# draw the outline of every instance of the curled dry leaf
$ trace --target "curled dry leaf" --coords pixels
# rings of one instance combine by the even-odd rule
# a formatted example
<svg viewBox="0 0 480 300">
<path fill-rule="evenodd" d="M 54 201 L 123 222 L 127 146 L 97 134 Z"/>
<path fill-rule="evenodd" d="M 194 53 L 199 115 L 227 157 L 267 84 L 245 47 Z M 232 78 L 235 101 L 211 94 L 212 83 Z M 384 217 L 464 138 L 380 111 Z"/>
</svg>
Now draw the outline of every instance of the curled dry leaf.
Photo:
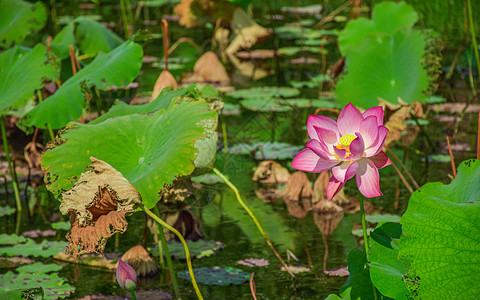
<svg viewBox="0 0 480 300">
<path fill-rule="evenodd" d="M 248 49 L 260 42 L 268 38 L 272 31 L 267 29 L 257 24 L 242 8 L 236 8 L 233 13 L 231 24 L 231 28 L 234 35 L 234 37 L 232 41 L 226 50 L 226 54 L 233 54 L 241 49 Z"/>
<path fill-rule="evenodd" d="M 278 192 L 280 197 L 287 201 L 298 201 L 304 198 L 311 199 L 313 194 L 310 181 L 305 173 L 301 171 L 295 171 L 290 177 L 287 182 L 285 189 Z"/>
<path fill-rule="evenodd" d="M 266 160 L 268 161 L 263 161 L 258 165 L 257 169 L 254 173 L 252 180 L 263 184 L 285 184 L 289 181 L 290 175 L 287 169 L 277 162 L 272 160 Z"/>
<path fill-rule="evenodd" d="M 103 252 L 107 239 L 117 232 L 123 233 L 126 229 L 128 224 L 125 217 L 126 214 L 134 211 L 136 207 L 141 201 L 141 197 L 138 192 L 123 175 L 107 163 L 94 157 L 90 157 L 92 163 L 80 177 L 73 187 L 62 194 L 63 201 L 60 206 L 60 211 L 63 215 L 70 213 L 71 229 L 67 236 L 69 244 L 66 251 L 76 258 L 80 255 L 86 253 L 99 252 Z"/>
<path fill-rule="evenodd" d="M 248 259 L 240 260 L 236 263 L 243 265 L 251 267 L 260 267 L 267 266 L 269 265 L 269 261 L 265 259 L 260 259 L 250 258 Z"/>
<path fill-rule="evenodd" d="M 226 85 L 230 83 L 230 79 L 224 67 L 214 52 L 208 51 L 201 56 L 197 61 L 194 66 L 194 72 L 191 76 L 184 79 L 183 82 L 186 83 L 196 82 L 205 83 L 217 83 L 221 85 Z"/>
<path fill-rule="evenodd" d="M 30 142 L 25 146 L 24 151 L 24 156 L 30 168 L 42 169 L 41 168 L 41 153 L 44 149 L 43 145 L 39 143 Z"/>
<path fill-rule="evenodd" d="M 202 228 L 202 224 L 199 218 L 190 210 L 185 208 L 172 212 L 167 212 L 164 214 L 162 219 L 168 224 L 178 230 L 182 235 L 186 239 L 195 241 L 204 237 L 204 234 Z M 167 240 L 176 239 L 176 236 L 170 231 L 164 227 L 164 233 Z M 156 223 L 149 223 L 152 233 L 155 229 Z"/>
<path fill-rule="evenodd" d="M 419 130 L 418 126 L 414 125 L 406 125 L 405 120 L 410 118 L 410 112 L 417 118 L 424 118 L 423 110 L 421 104 L 417 102 L 409 106 L 392 105 L 387 102 L 380 101 L 380 103 L 385 105 L 386 114 L 389 115 L 388 119 L 385 124 L 385 125 L 389 130 L 388 134 L 385 140 L 385 145 L 389 145 L 392 141 L 400 141 L 407 145 L 411 145 L 416 138 L 418 134 Z"/>
<path fill-rule="evenodd" d="M 133 247 L 123 254 L 121 258 L 122 260 L 134 268 L 138 276 L 153 276 L 159 272 L 159 268 L 157 266 L 155 262 L 144 247 L 139 245 Z"/>
<path fill-rule="evenodd" d="M 154 86 L 153 92 L 151 98 L 150 97 L 150 102 L 156 99 L 160 94 L 163 89 L 167 87 L 172 87 L 170 88 L 177 89 L 178 85 L 175 79 L 171 73 L 167 70 L 163 70 L 160 74 Z"/>
<path fill-rule="evenodd" d="M 317 178 L 314 183 L 313 194 L 313 203 L 323 202 L 328 201 L 326 191 L 328 182 L 331 176 L 330 172 L 324 171 L 326 172 L 321 172 Z M 343 207 L 343 206 L 348 205 L 353 200 L 346 196 L 343 189 L 333 197 L 331 201 Z"/>
</svg>

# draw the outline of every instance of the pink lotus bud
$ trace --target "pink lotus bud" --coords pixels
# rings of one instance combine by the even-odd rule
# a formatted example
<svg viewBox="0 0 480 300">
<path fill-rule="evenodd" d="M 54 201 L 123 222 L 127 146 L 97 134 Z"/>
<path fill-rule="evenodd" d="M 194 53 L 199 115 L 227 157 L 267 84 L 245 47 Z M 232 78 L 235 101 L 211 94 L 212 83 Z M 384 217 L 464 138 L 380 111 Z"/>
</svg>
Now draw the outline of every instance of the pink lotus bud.
<svg viewBox="0 0 480 300">
<path fill-rule="evenodd" d="M 119 260 L 116 273 L 116 278 L 119 285 L 123 288 L 130 291 L 131 290 L 135 289 L 136 285 L 137 276 L 136 272 L 130 265 L 126 263 L 121 259 L 119 259 Z"/>
</svg>

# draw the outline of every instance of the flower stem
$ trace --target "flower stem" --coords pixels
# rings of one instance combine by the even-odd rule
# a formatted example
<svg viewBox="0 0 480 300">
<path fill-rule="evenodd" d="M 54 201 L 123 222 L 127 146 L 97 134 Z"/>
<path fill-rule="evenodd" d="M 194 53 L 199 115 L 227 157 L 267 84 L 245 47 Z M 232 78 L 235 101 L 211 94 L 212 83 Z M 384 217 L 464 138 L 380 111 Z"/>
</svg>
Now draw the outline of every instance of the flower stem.
<svg viewBox="0 0 480 300">
<path fill-rule="evenodd" d="M 162 227 L 158 228 L 158 226 L 156 226 L 157 234 L 160 238 L 159 245 L 158 243 L 160 259 L 163 265 L 163 255 L 164 253 L 166 259 L 168 268 L 170 273 L 170 275 L 176 298 L 176 299 L 180 299 L 181 298 L 176 277 L 176 273 L 174 269 L 169 250 L 167 244 L 164 232 Z M 160 217 L 160 213 L 157 206 L 155 205 L 153 209 L 154 213 L 159 217 Z M 163 251 L 159 250 L 163 248 Z"/>
<path fill-rule="evenodd" d="M 197 295 L 198 299 L 203 300 L 203 297 L 199 289 L 194 276 L 193 268 L 191 262 L 191 257 L 185 240 L 181 234 L 174 228 L 169 225 L 162 220 L 151 211 L 148 209 L 142 204 L 140 206 L 142 210 L 146 213 L 158 223 L 162 226 L 173 232 L 179 239 L 183 246 L 186 254 L 187 265 L 192 283 L 193 286 Z M 171 273 L 172 277 L 176 275 Z"/>
<path fill-rule="evenodd" d="M 9 169 L 12 181 L 17 209 L 18 212 L 22 211 L 21 203 L 20 200 L 18 183 L 16 180 L 15 170 L 14 170 L 10 156 L 7 137 L 6 129 L 5 124 L 5 120 L 3 116 L 1 116 L 0 124 L 4 149 Z"/>
<path fill-rule="evenodd" d="M 364 206 L 363 195 L 359 194 L 360 209 L 362 222 L 363 235 L 364 241 L 365 251 L 367 259 L 367 262 L 369 259 L 369 250 L 368 239 L 366 223 L 365 216 Z M 378 296 L 376 292 L 376 289 L 372 281 L 373 294 L 375 299 L 376 300 L 378 300 Z"/>
<path fill-rule="evenodd" d="M 237 200 L 247 213 L 253 221 L 269 246 L 274 254 L 293 279 L 295 276 L 275 249 L 274 247 L 256 218 L 252 212 L 248 207 L 242 200 L 238 190 L 218 169 L 214 168 L 213 170 L 230 188 L 235 193 Z"/>
<path fill-rule="evenodd" d="M 132 300 L 136 300 L 136 297 L 134 289 L 131 289 L 130 291 L 132 298 Z"/>
</svg>

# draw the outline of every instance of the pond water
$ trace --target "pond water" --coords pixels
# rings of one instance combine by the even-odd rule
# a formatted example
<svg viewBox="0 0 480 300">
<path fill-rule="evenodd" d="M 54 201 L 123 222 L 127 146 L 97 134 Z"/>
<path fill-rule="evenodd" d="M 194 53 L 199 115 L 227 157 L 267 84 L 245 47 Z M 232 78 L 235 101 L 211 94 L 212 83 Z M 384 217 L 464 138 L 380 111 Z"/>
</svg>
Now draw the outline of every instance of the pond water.
<svg viewBox="0 0 480 300">
<path fill-rule="evenodd" d="M 298 273 L 296 279 L 291 279 L 288 273 L 280 270 L 281 266 L 255 226 L 238 204 L 232 191 L 220 183 L 207 184 L 198 178 L 193 200 L 188 200 L 191 210 L 200 218 L 205 239 L 223 243 L 224 248 L 212 256 L 193 260 L 193 267 L 235 267 L 254 275 L 258 299 L 323 299 L 331 293 L 338 293 L 338 289 L 346 280 L 347 276 L 331 276 L 322 272 L 347 266 L 347 256 L 349 251 L 359 246 L 359 238 L 351 234 L 352 230 L 360 228 L 360 213 L 346 213 L 333 231 L 328 234 L 322 234 L 322 216 L 316 216 L 311 210 L 302 218 L 297 218 L 289 214 L 285 202 L 280 199 L 272 203 L 259 199 L 255 191 L 261 187 L 252 180 L 253 173 L 262 159 L 257 159 L 250 154 L 235 154 L 226 150 L 223 138 L 222 126 L 218 126 L 220 134 L 216 167 L 226 174 L 238 188 L 243 198 L 251 207 L 281 256 L 285 259 L 289 256 L 289 264 L 309 268 L 310 272 Z M 258 112 L 241 109 L 238 114 L 221 116 L 219 125 L 225 124 L 229 150 L 242 143 L 252 144 L 257 143 L 280 142 L 303 146 L 306 140 L 305 123 L 307 116 L 315 111 L 311 109 L 295 109 L 284 112 Z M 450 162 L 444 158 L 447 153 L 445 135 L 449 124 L 439 121 L 437 112 L 430 110 L 427 116 L 428 123 L 411 146 L 393 147 L 394 152 L 406 166 L 420 185 L 430 181 L 449 182 Z M 55 261 L 65 267 L 59 273 L 76 290 L 70 297 L 79 298 L 93 294 L 124 295 L 125 291 L 117 285 L 114 272 L 91 267 Z M 246 78 L 232 76 L 235 89 L 258 86 L 286 86 L 291 80 L 301 81 L 321 72 L 321 55 L 311 54 L 311 58 L 317 59 L 318 63 L 298 65 L 272 59 L 259 64 L 274 71 L 274 75 L 260 80 L 253 81 Z M 30 218 L 25 212 L 20 216 L 2 217 L 4 224 L 0 229 L 0 233 L 20 233 L 34 229 L 50 229 L 50 220 L 68 220 L 58 212 L 58 202 L 39 187 L 41 204 Z M 401 215 L 406 209 L 410 195 L 393 168 L 389 167 L 380 171 L 383 197 L 371 199 L 373 213 Z M 145 220 L 143 213 L 137 213 L 127 218 L 129 223 L 127 233 L 109 239 L 105 253 L 122 253 L 138 243 L 144 232 Z M 452 143 L 460 145 L 454 156 L 457 163 L 474 155 L 476 117 L 472 114 L 467 114 L 460 124 L 460 134 L 452 137 Z M 252 299 L 249 282 L 240 285 L 218 286 L 199 285 L 205 299 Z M 206 49 L 212 32 L 213 28 L 186 29 L 175 22 L 170 22 L 170 37 L 175 40 L 183 36 L 191 37 Z M 150 91 L 161 69 L 156 63 L 145 63 L 138 79 L 139 85 L 137 92 Z M 166 270 L 155 277 L 140 281 L 137 290 L 159 289 L 174 294 Z M 99 9 L 93 5 L 85 7 L 81 14 L 101 14 L 106 22 L 115 22 L 119 17 L 118 7 L 106 4 Z M 144 43 L 144 55 L 156 57 L 161 55 L 161 39 L 154 39 Z M 196 299 L 192 285 L 184 279 L 178 279 L 183 299 Z M 248 258 L 267 259 L 270 265 L 263 267 L 250 267 L 239 265 L 237 261 Z M 301 88 L 300 97 L 322 99 L 331 99 L 321 95 L 322 88 Z M 265 27 L 274 27 L 291 22 L 298 21 L 295 15 L 287 15 L 282 21 L 256 20 Z M 171 5 L 160 8 L 150 8 L 149 13 L 152 20 L 158 20 L 162 13 L 171 13 Z M 268 48 L 295 45 L 295 40 L 277 39 L 271 44 L 261 46 Z M 329 65 L 340 57 L 335 44 L 327 45 Z M 345 193 L 350 197 L 357 198 L 355 183 L 349 182 L 345 187 Z M 70 7 L 58 7 L 57 15 L 79 15 Z M 174 260 L 174 267 L 177 272 L 187 270 L 183 260 Z M 269 11 L 254 15 L 281 15 L 279 8 L 262 9 Z M 292 158 L 274 159 L 293 172 L 289 165 Z M 159 24 L 144 27 L 155 33 L 161 32 Z M 153 238 L 147 235 L 146 246 L 153 247 Z M 64 240 L 64 230 L 51 239 Z M 237 100 L 226 97 L 223 102 L 233 103 Z M 316 1 L 302 1 L 302 5 L 307 5 Z M 313 183 L 315 176 L 309 173 L 309 178 Z M 50 257 L 43 262 L 55 262 Z M 327 5 L 335 6 L 334 2 L 327 1 Z M 178 76 L 177 71 L 173 68 L 172 73 Z M 233 71 L 232 66 L 227 66 L 227 70 Z M 15 203 L 12 196 L 9 203 Z M 327 112 L 330 117 L 336 116 Z"/>
</svg>

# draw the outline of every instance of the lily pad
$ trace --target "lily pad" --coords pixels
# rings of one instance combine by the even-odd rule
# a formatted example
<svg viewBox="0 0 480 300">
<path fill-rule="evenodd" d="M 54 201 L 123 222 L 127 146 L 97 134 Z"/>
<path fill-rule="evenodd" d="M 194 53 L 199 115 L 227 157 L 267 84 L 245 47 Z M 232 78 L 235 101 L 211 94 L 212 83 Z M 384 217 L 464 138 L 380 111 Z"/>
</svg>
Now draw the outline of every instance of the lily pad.
<svg viewBox="0 0 480 300">
<path fill-rule="evenodd" d="M 294 56 L 301 53 L 307 53 L 322 54 L 320 53 L 326 54 L 326 50 L 321 48 L 317 46 L 289 46 L 287 47 L 282 47 L 278 49 L 278 53 L 282 55 L 290 56 Z"/>
<path fill-rule="evenodd" d="M 400 223 L 401 217 L 401 216 L 389 214 L 376 214 L 374 215 L 366 215 L 365 218 L 367 222 L 372 223 L 392 222 L 396 223 Z"/>
<path fill-rule="evenodd" d="M 55 273 L 54 274 L 36 273 L 24 273 L 16 274 L 10 271 L 5 274 L 0 275 L 0 288 L 4 291 L 11 291 L 19 289 L 26 289 L 40 287 L 44 288 L 46 299 L 52 299 L 65 298 L 69 296 L 74 292 L 75 288 L 64 281 L 66 280 L 60 277 Z"/>
<path fill-rule="evenodd" d="M 241 284 L 246 282 L 251 278 L 251 274 L 235 268 L 231 267 L 226 267 L 222 268 L 218 267 L 206 267 L 202 268 L 193 269 L 197 283 L 207 285 L 216 285 L 218 286 L 235 285 Z M 185 279 L 190 280 L 189 271 L 178 272 L 178 277 Z"/>
<path fill-rule="evenodd" d="M 253 111 L 270 112 L 283 112 L 292 110 L 292 106 L 284 105 L 287 104 L 281 101 L 283 100 L 274 99 L 270 99 L 249 99 L 241 100 L 240 103 L 245 109 Z"/>
<path fill-rule="evenodd" d="M 63 127 L 70 121 L 79 118 L 82 114 L 82 110 L 86 105 L 84 92 L 88 91 L 92 86 L 96 86 L 99 90 L 106 90 L 113 86 L 125 86 L 132 82 L 138 74 L 142 63 L 143 52 L 141 46 L 129 40 L 108 53 L 99 53 L 92 62 L 62 84 L 60 88 L 51 96 L 47 98 L 36 106 L 26 117 L 26 123 L 43 129 L 47 128 L 47 123 L 53 129 L 59 129 Z M 31 69 L 28 66 L 26 70 Z"/>
<path fill-rule="evenodd" d="M 33 264 L 35 262 L 34 260 L 29 258 L 21 257 L 15 256 L 17 257 L 0 257 L 0 269 L 7 268 L 15 268 L 21 265 L 29 264 Z"/>
<path fill-rule="evenodd" d="M 149 208 L 153 207 L 158 200 L 158 193 L 166 185 L 172 184 L 173 180 L 180 176 L 190 175 L 194 169 L 194 161 L 198 151 L 194 146 L 196 140 L 204 138 L 211 133 L 203 127 L 208 120 L 216 118 L 216 111 L 210 111 L 206 102 L 202 100 L 195 101 L 191 99 L 173 99 L 166 111 L 159 111 L 149 115 L 134 114 L 110 119 L 95 125 L 73 123 L 55 140 L 59 145 L 44 152 L 42 159 L 42 168 L 47 171 L 45 181 L 49 190 L 59 199 L 62 191 L 70 189 L 84 170 L 90 163 L 90 156 L 94 156 L 98 159 L 107 162 L 124 176 L 139 192 L 145 205 Z"/>
<path fill-rule="evenodd" d="M 209 257 L 213 255 L 220 250 L 224 248 L 223 242 L 215 241 L 200 240 L 194 241 L 188 240 L 187 243 L 191 258 L 199 258 Z M 182 244 L 179 241 L 173 240 L 167 243 L 171 256 L 177 259 L 186 259 L 185 252 Z M 153 256 L 158 256 L 158 246 L 152 249 Z"/>
<path fill-rule="evenodd" d="M 43 28 L 47 19 L 47 13 L 44 5 L 39 1 L 34 3 L 30 3 L 26 1 L 16 0 L 2 0 L 0 3 L 0 47 L 7 48 L 13 43 L 21 43 L 25 38 L 28 35 L 36 32 Z"/>
<path fill-rule="evenodd" d="M 44 273 L 57 272 L 61 270 L 62 268 L 63 267 L 57 264 L 44 264 L 41 262 L 35 262 L 37 263 L 22 266 L 17 268 L 16 271 L 20 273 Z"/>
<path fill-rule="evenodd" d="M 12 214 L 17 210 L 13 207 L 7 206 L 2 206 L 4 207 L 0 207 L 0 217 L 7 216 Z"/>
<path fill-rule="evenodd" d="M 26 242 L 29 239 L 22 236 L 19 236 L 15 234 L 0 234 L 0 245 L 15 245 L 17 244 Z"/>
<path fill-rule="evenodd" d="M 59 73 L 57 69 L 56 60 L 49 55 L 46 48 L 39 43 L 35 48 L 23 54 L 19 47 L 14 47 L 0 54 L 0 114 L 6 114 L 9 110 L 19 108 L 28 102 L 34 95 L 34 91 L 42 88 L 46 81 L 55 81 L 58 77 Z"/>
<path fill-rule="evenodd" d="M 44 240 L 38 244 L 29 238 L 26 242 L 27 243 L 17 244 L 13 246 L 5 247 L 0 247 L 0 255 L 13 256 L 19 255 L 25 257 L 30 257 L 28 256 L 37 257 L 51 257 L 65 250 L 67 243 L 63 241 L 48 241 Z"/>
<path fill-rule="evenodd" d="M 41 300 L 45 299 L 45 293 L 43 289 L 44 288 L 40 288 L 36 287 L 34 288 L 21 289 L 10 291 L 0 292 L 0 298 L 5 299 L 18 299 Z"/>
<path fill-rule="evenodd" d="M 285 98 L 292 97 L 299 95 L 300 91 L 297 89 L 289 87 L 281 87 L 267 86 L 265 87 L 258 87 L 246 89 L 237 90 L 233 91 L 227 93 L 227 96 L 234 98 L 252 99 L 281 97 Z"/>
<path fill-rule="evenodd" d="M 457 177 L 448 185 L 437 182 L 425 184 L 411 196 L 407 210 L 403 216 L 401 221 L 403 233 L 399 243 L 400 251 L 399 258 L 407 258 L 412 262 L 407 274 L 411 278 L 416 278 L 418 283 L 417 295 L 424 299 L 448 299 L 459 298 L 459 290 L 463 299 L 475 299 L 480 293 L 480 287 L 477 283 L 480 279 L 480 243 L 478 239 L 480 232 L 478 225 L 480 221 L 480 160 L 468 160 L 461 163 L 458 169 Z"/>
<path fill-rule="evenodd" d="M 54 229 L 59 230 L 63 230 L 67 231 L 70 230 L 71 226 L 70 222 L 66 222 L 60 221 L 58 222 L 52 223 L 51 226 Z"/>
<path fill-rule="evenodd" d="M 302 148 L 302 146 L 291 145 L 287 143 L 273 142 L 265 142 L 267 143 L 245 144 L 236 144 L 230 148 L 230 153 L 235 154 L 242 154 L 244 155 L 253 154 L 255 159 L 260 160 L 281 160 L 290 159 L 294 157 Z"/>
</svg>

